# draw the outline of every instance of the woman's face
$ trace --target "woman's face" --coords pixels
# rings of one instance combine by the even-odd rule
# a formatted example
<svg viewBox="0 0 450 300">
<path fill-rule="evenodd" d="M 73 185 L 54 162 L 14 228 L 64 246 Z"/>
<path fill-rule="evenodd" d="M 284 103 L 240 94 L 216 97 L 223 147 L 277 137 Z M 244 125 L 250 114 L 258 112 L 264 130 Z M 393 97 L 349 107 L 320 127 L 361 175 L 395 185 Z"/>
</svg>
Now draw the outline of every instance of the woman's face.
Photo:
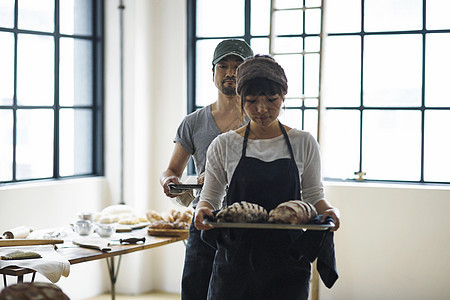
<svg viewBox="0 0 450 300">
<path fill-rule="evenodd" d="M 278 118 L 280 111 L 281 106 L 284 100 L 284 97 L 278 94 L 272 96 L 262 95 L 257 96 L 251 95 L 245 96 L 244 103 L 244 108 L 248 116 L 252 121 L 261 126 L 266 127 L 270 125 Z"/>
</svg>

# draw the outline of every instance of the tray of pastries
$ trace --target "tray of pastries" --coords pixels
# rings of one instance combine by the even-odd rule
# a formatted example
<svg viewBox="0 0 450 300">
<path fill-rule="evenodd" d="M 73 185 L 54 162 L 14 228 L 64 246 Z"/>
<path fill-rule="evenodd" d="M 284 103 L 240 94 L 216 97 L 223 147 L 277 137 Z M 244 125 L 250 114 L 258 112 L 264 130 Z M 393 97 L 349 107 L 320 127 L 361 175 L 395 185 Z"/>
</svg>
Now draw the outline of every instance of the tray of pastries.
<svg viewBox="0 0 450 300">
<path fill-rule="evenodd" d="M 317 223 L 316 218 L 318 216 L 314 206 L 306 202 L 299 200 L 291 200 L 280 204 L 275 208 L 269 212 L 262 207 L 256 204 L 243 201 L 235 203 L 216 212 L 214 220 L 207 219 L 202 223 L 210 225 L 215 228 L 237 228 L 260 229 L 269 229 L 326 230 L 333 228 L 335 226 L 333 222 Z"/>
<path fill-rule="evenodd" d="M 147 229 L 149 236 L 185 237 L 187 240 L 190 224 L 192 220 L 193 212 L 191 209 L 181 210 L 176 209 L 172 209 L 166 212 L 159 213 L 153 210 L 149 210 L 146 214 L 150 224 Z"/>
</svg>

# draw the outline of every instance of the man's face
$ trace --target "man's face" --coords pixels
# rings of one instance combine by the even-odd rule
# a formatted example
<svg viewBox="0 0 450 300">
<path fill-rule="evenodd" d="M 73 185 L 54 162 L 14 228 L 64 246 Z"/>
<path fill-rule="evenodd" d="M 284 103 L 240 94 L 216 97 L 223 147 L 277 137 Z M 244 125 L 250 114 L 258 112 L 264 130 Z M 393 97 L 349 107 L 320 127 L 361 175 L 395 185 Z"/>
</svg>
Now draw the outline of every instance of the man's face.
<svg viewBox="0 0 450 300">
<path fill-rule="evenodd" d="M 216 86 L 220 92 L 226 95 L 230 96 L 236 94 L 236 68 L 244 61 L 239 57 L 234 55 L 230 55 L 221 60 L 214 66 L 213 73 L 213 79 Z"/>
</svg>

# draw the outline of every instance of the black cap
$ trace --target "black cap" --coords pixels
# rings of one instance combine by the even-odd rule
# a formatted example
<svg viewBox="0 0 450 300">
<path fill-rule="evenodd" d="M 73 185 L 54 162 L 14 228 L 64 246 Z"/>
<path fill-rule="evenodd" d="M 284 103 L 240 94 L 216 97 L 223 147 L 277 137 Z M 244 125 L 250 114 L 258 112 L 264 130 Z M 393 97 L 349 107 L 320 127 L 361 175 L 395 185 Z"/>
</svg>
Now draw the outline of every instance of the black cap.
<svg viewBox="0 0 450 300">
<path fill-rule="evenodd" d="M 245 41 L 236 39 L 228 39 L 219 43 L 216 47 L 213 58 L 212 63 L 214 67 L 217 63 L 221 60 L 227 56 L 231 55 L 235 55 L 242 58 L 243 60 L 249 57 L 253 56 L 253 52 L 249 45 Z"/>
</svg>

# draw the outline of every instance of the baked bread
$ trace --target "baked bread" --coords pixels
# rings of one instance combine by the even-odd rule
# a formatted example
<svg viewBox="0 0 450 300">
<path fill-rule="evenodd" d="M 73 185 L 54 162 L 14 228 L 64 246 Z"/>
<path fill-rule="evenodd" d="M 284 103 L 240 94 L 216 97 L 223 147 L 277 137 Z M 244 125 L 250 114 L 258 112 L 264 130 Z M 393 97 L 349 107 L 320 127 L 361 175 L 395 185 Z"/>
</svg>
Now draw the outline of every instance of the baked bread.
<svg viewBox="0 0 450 300">
<path fill-rule="evenodd" d="M 160 220 L 160 221 L 155 222 L 149 225 L 149 228 L 156 229 L 174 229 L 174 224 L 170 222 L 168 222 L 164 220 Z"/>
<path fill-rule="evenodd" d="M 270 211 L 268 221 L 271 223 L 294 224 L 306 224 L 317 216 L 317 212 L 314 206 L 307 202 L 299 200 L 291 200 L 280 204 L 274 209 Z"/>
<path fill-rule="evenodd" d="M 161 220 L 162 220 L 162 219 L 161 215 L 157 212 L 153 210 L 150 210 L 146 212 L 146 214 L 148 221 L 153 223 L 154 222 Z"/>
<path fill-rule="evenodd" d="M 204 184 L 205 173 L 204 172 L 200 174 L 197 178 L 197 184 Z"/>
<path fill-rule="evenodd" d="M 24 300 L 52 300 L 56 299 L 63 300 L 68 300 L 69 298 L 57 285 L 49 283 L 39 282 L 32 283 L 20 283 L 8 286 L 3 289 L 0 294 L 0 300 L 17 300 L 19 299 Z"/>
<path fill-rule="evenodd" d="M 152 229 L 189 229 L 191 221 L 192 221 L 193 211 L 190 209 L 183 211 L 175 209 L 171 209 L 165 212 L 159 213 L 153 210 L 150 210 L 146 213 L 148 220 L 152 223 L 148 226 Z"/>
<path fill-rule="evenodd" d="M 236 202 L 229 206 L 224 208 L 218 212 L 216 216 L 217 222 L 222 222 L 245 223 L 254 223 L 267 222 L 268 214 L 266 209 L 254 203 L 242 201 L 243 202 Z"/>
</svg>

